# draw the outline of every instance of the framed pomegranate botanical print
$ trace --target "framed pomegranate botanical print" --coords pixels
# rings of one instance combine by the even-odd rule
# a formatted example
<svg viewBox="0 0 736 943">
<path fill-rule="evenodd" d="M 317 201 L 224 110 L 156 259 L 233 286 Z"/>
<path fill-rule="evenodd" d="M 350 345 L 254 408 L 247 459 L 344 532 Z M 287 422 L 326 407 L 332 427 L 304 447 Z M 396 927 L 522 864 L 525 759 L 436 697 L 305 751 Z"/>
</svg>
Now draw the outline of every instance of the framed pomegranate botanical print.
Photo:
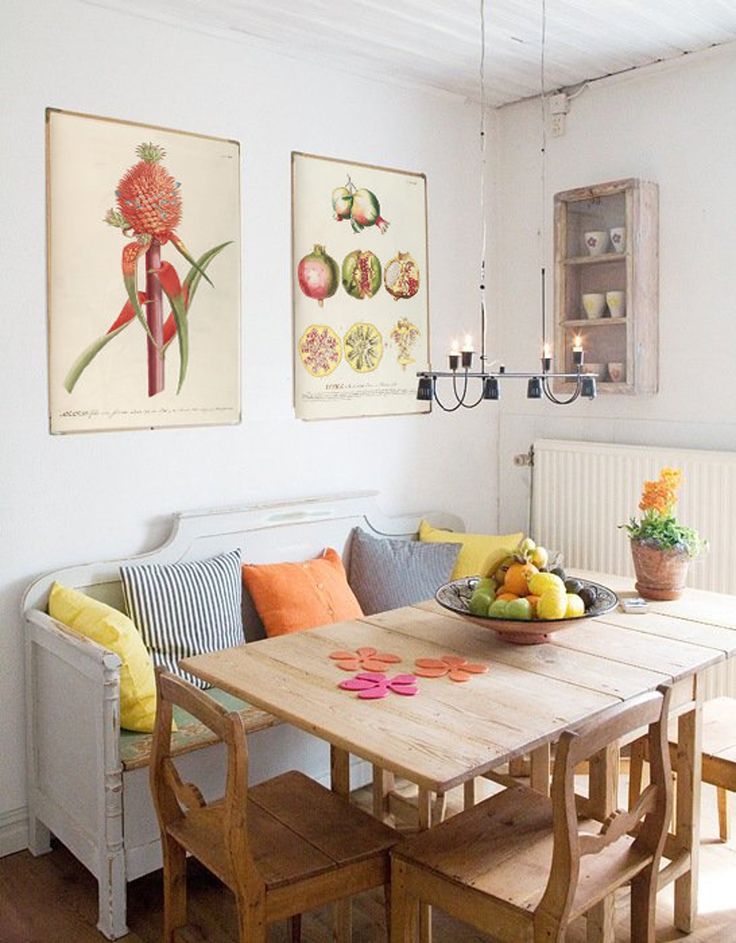
<svg viewBox="0 0 736 943">
<path fill-rule="evenodd" d="M 240 150 L 237 142 L 112 119 L 47 109 L 47 195 L 50 430 L 55 433 L 238 423 L 240 419 Z"/>
<path fill-rule="evenodd" d="M 431 404 L 416 400 L 416 372 L 429 366 L 426 180 L 424 175 L 300 153 L 292 153 L 292 239 L 294 334 L 294 396 L 296 417 L 308 420 L 428 412 Z"/>
</svg>

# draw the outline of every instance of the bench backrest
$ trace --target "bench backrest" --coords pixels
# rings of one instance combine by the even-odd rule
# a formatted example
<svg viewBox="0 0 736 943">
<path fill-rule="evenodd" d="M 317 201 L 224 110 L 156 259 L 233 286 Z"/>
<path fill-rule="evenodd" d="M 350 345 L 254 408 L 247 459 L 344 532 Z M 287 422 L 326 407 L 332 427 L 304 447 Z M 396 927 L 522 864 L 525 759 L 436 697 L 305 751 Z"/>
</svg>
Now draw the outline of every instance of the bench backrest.
<svg viewBox="0 0 736 943">
<path fill-rule="evenodd" d="M 425 517 L 435 526 L 456 530 L 464 530 L 462 521 L 454 515 L 442 512 L 429 512 L 387 517 L 378 509 L 375 492 L 357 492 L 288 502 L 186 512 L 175 515 L 170 536 L 160 547 L 150 552 L 125 559 L 64 568 L 42 576 L 29 587 L 22 604 L 23 611 L 38 609 L 45 611 L 51 586 L 56 581 L 75 588 L 122 610 L 124 606 L 119 570 L 121 564 L 150 563 L 164 564 L 204 558 L 240 547 L 243 562 L 259 563 L 306 560 L 318 555 L 329 545 L 341 553 L 348 568 L 347 552 L 351 530 L 358 525 L 375 536 L 400 536 L 408 539 L 416 536 L 421 518 Z M 247 640 L 262 637 L 262 627 L 249 599 L 244 593 L 244 627 Z"/>
</svg>

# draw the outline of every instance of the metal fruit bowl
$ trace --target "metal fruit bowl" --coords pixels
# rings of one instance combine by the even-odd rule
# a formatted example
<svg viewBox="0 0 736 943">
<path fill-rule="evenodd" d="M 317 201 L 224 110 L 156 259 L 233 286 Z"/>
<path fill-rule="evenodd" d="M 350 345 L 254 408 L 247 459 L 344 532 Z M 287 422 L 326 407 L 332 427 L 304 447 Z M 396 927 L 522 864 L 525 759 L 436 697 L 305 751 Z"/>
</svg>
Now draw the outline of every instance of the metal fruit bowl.
<svg viewBox="0 0 736 943">
<path fill-rule="evenodd" d="M 513 620 L 490 616 L 475 615 L 470 612 L 469 601 L 473 591 L 479 582 L 479 577 L 468 577 L 446 583 L 437 590 L 435 597 L 438 603 L 446 609 L 469 618 L 478 624 L 486 624 L 495 631 L 506 641 L 518 644 L 537 644 L 550 641 L 550 633 L 579 624 L 587 619 L 599 617 L 613 610 L 618 604 L 619 600 L 615 592 L 600 584 L 583 579 L 579 580 L 583 585 L 595 589 L 597 596 L 596 606 L 580 617 L 549 620 Z"/>
</svg>

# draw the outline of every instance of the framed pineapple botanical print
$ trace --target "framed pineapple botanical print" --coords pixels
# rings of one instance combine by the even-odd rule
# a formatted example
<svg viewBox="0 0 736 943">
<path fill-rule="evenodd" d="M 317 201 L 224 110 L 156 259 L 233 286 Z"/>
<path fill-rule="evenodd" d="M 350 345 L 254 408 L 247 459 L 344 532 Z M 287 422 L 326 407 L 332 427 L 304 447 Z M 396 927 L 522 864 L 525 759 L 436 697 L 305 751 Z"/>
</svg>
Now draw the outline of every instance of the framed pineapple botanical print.
<svg viewBox="0 0 736 943">
<path fill-rule="evenodd" d="M 55 433 L 236 423 L 240 420 L 240 150 L 237 142 L 106 118 L 47 109 L 47 189 L 50 430 Z"/>
<path fill-rule="evenodd" d="M 292 271 L 294 320 L 294 395 L 296 416 L 302 420 L 428 412 L 431 404 L 416 400 L 416 372 L 428 366 L 428 296 L 426 182 L 425 175 L 293 152 L 292 157 Z"/>
</svg>

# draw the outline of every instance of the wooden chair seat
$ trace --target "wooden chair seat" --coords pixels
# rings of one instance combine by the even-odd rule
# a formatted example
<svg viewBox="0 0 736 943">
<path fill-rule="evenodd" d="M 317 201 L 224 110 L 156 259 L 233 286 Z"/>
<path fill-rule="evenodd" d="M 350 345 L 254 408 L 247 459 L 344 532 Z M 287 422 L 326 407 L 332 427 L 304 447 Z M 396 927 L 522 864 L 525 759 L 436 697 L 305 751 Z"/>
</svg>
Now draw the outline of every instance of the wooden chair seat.
<svg viewBox="0 0 736 943">
<path fill-rule="evenodd" d="M 291 771 L 249 789 L 247 818 L 250 853 L 267 890 L 308 880 L 375 855 L 378 850 L 389 851 L 397 839 L 395 832 L 299 772 Z M 168 826 L 169 833 L 231 889 L 235 884 L 224 839 L 225 803 L 221 800 L 198 809 L 191 809 L 186 816 Z"/>
<path fill-rule="evenodd" d="M 470 810 L 396 847 L 393 855 L 411 862 L 445 880 L 496 898 L 530 921 L 546 890 L 553 858 L 553 807 L 552 800 L 522 785 L 510 788 L 482 802 Z M 606 886 L 623 871 L 629 871 L 630 878 L 651 862 L 653 856 L 641 849 L 633 849 L 634 838 L 625 835 L 598 855 L 582 858 L 580 876 L 569 919 L 573 919 L 589 910 L 601 897 L 600 889 Z M 578 818 L 579 831 L 595 835 L 601 830 L 597 820 Z"/>
</svg>

